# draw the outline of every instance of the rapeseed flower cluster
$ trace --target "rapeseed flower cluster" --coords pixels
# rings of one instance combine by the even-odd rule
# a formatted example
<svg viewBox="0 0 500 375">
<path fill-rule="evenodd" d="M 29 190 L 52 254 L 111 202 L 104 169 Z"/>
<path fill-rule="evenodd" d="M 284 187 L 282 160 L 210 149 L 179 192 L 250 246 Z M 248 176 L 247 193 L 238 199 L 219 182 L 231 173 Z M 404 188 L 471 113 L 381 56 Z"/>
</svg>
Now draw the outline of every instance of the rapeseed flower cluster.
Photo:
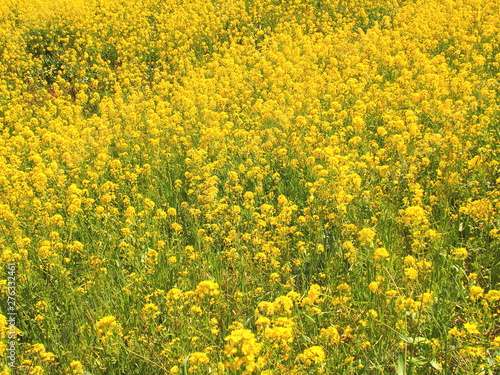
<svg viewBox="0 0 500 375">
<path fill-rule="evenodd" d="M 15 263 L 17 272 L 0 274 L 0 293 L 6 302 L 15 283 L 18 318 L 13 332 L 5 303 L 0 314 L 0 371 L 8 373 L 6 354 L 15 335 L 19 372 L 30 374 L 184 373 L 211 374 L 412 373 L 496 373 L 500 371 L 498 324 L 500 304 L 500 136 L 499 132 L 500 4 L 495 0 L 321 0 L 225 0 L 143 1 L 119 0 L 6 0 L 0 3 L 0 252 L 2 264 Z"/>
</svg>

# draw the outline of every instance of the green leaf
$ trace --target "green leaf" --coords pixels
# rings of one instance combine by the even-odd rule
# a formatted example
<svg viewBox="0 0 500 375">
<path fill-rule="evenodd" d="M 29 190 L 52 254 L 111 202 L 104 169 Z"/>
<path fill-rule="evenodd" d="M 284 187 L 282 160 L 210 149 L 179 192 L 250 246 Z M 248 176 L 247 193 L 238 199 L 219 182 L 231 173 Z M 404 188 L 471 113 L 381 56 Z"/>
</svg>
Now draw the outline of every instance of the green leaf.
<svg viewBox="0 0 500 375">
<path fill-rule="evenodd" d="M 414 344 L 418 344 L 424 342 L 425 342 L 428 340 L 424 337 L 401 337 L 401 340 L 407 343 Z"/>
<path fill-rule="evenodd" d="M 406 375 L 406 364 L 404 356 L 401 354 L 400 354 L 398 359 L 397 366 L 397 375 Z"/>
<path fill-rule="evenodd" d="M 188 368 L 188 363 L 190 355 L 189 353 L 188 355 L 186 355 L 183 362 L 182 363 L 182 375 L 189 375 Z"/>
<path fill-rule="evenodd" d="M 429 362 L 429 363 L 433 368 L 439 371 L 443 370 L 442 369 L 439 365 L 436 359 L 434 359 Z"/>
<path fill-rule="evenodd" d="M 421 366 L 425 365 L 428 361 L 424 357 L 421 356 L 417 357 L 411 357 L 409 361 L 417 366 Z"/>
</svg>

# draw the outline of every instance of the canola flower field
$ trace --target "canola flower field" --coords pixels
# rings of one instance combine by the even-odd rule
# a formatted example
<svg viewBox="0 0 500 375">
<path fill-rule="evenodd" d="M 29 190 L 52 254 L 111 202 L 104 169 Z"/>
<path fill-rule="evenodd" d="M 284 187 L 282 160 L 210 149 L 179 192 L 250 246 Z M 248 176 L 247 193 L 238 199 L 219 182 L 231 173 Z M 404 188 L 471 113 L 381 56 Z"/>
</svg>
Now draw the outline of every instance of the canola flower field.
<svg viewBox="0 0 500 375">
<path fill-rule="evenodd" d="M 260 374 L 264 375 L 311 374 L 499 374 L 500 359 L 500 2 L 493 0 L 3 0 L 0 4 L 0 253 L 3 268 L 0 277 L 0 374 Z M 15 285 L 15 326 L 9 316 L 11 285 Z"/>
</svg>

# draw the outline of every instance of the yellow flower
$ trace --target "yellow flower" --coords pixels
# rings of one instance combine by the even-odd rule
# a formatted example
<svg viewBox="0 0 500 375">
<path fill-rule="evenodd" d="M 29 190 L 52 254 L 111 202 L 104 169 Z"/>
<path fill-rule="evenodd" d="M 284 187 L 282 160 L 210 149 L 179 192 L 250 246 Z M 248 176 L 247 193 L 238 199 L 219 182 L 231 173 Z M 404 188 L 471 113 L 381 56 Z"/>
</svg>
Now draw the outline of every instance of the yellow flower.
<svg viewBox="0 0 500 375">
<path fill-rule="evenodd" d="M 148 303 L 144 305 L 142 309 L 143 313 L 147 316 L 150 315 L 154 318 L 156 318 L 158 316 L 159 312 L 159 307 L 153 303 Z"/>
<path fill-rule="evenodd" d="M 42 367 L 37 365 L 30 370 L 29 374 L 32 375 L 41 375 L 45 373 Z"/>
<path fill-rule="evenodd" d="M 312 346 L 312 347 L 305 349 L 302 353 L 297 356 L 296 360 L 299 361 L 303 362 L 305 365 L 310 366 L 313 364 L 317 364 L 321 363 L 325 361 L 326 357 L 324 350 L 321 346 Z"/>
<path fill-rule="evenodd" d="M 270 324 L 271 324 L 271 320 L 267 317 L 263 316 L 259 316 L 256 321 L 255 323 L 258 327 L 262 326 L 266 326 Z"/>
<path fill-rule="evenodd" d="M 372 242 L 374 239 L 376 234 L 375 230 L 374 230 L 370 228 L 364 228 L 358 233 L 359 237 L 359 240 L 362 245 L 365 245 Z"/>
<path fill-rule="evenodd" d="M 475 335 L 480 334 L 480 333 L 477 327 L 477 323 L 465 323 L 464 326 L 465 330 L 470 334 L 474 334 Z"/>
<path fill-rule="evenodd" d="M 345 241 L 342 245 L 342 249 L 346 251 L 344 255 L 344 258 L 348 260 L 350 263 L 354 263 L 356 260 L 357 255 L 358 251 L 354 245 L 351 241 Z"/>
<path fill-rule="evenodd" d="M 104 326 L 111 326 L 116 324 L 116 318 L 113 316 L 106 316 L 101 319 L 95 324 L 96 328 L 100 328 Z"/>
<path fill-rule="evenodd" d="M 275 273 L 271 273 L 269 279 L 271 283 L 275 283 L 279 282 L 280 278 L 280 275 L 279 274 L 274 272 Z"/>
<path fill-rule="evenodd" d="M 262 344 L 258 343 L 254 335 L 249 329 L 237 328 L 232 331 L 230 335 L 224 339 L 229 343 L 225 346 L 224 351 L 227 356 L 232 358 L 230 365 L 231 370 L 238 370 L 245 366 L 246 370 L 252 372 L 256 365 L 256 357 L 262 348 Z"/>
<path fill-rule="evenodd" d="M 452 336 L 459 337 L 464 337 L 466 336 L 465 332 L 460 331 L 457 327 L 454 327 L 448 331 L 448 335 L 454 337 Z"/>
<path fill-rule="evenodd" d="M 145 198 L 143 202 L 146 209 L 146 210 L 151 211 L 154 209 L 155 205 L 155 203 L 151 200 L 147 198 Z"/>
<path fill-rule="evenodd" d="M 264 336 L 272 341 L 276 342 L 280 342 L 283 344 L 288 344 L 293 342 L 293 328 L 291 327 L 267 327 L 264 333 Z"/>
<path fill-rule="evenodd" d="M 496 336 L 491 343 L 491 345 L 493 348 L 500 349 L 500 336 Z"/>
<path fill-rule="evenodd" d="M 404 264 L 407 265 L 412 265 L 416 263 L 416 259 L 412 256 L 406 256 L 404 259 Z"/>
<path fill-rule="evenodd" d="M 112 336 L 116 331 L 121 337 L 121 325 L 117 322 L 115 317 L 110 315 L 111 316 L 106 316 L 101 319 L 95 323 L 95 328 L 97 329 L 97 333 L 103 343 L 105 343 L 108 337 Z"/>
<path fill-rule="evenodd" d="M 199 316 L 201 316 L 203 313 L 203 311 L 200 306 L 196 305 L 194 305 L 190 307 L 190 311 L 198 315 Z"/>
<path fill-rule="evenodd" d="M 339 344 L 341 340 L 340 334 L 335 326 L 330 326 L 332 327 L 325 328 L 320 330 L 320 337 L 325 338 L 328 342 L 328 343 L 332 345 Z"/>
<path fill-rule="evenodd" d="M 153 266 L 158 264 L 158 259 L 159 255 L 157 251 L 153 249 L 149 249 L 146 254 L 146 261 L 149 265 Z"/>
<path fill-rule="evenodd" d="M 472 300 L 477 300 L 482 297 L 483 297 L 484 293 L 484 289 L 478 286 L 472 286 L 470 289 L 470 296 Z"/>
<path fill-rule="evenodd" d="M 81 362 L 79 361 L 73 361 L 70 363 L 70 367 L 74 375 L 79 375 L 83 374 L 83 366 Z"/>
<path fill-rule="evenodd" d="M 466 249 L 464 248 L 454 248 L 456 249 L 452 249 L 451 253 L 453 257 L 457 260 L 464 260 L 468 257 L 468 253 Z"/>
<path fill-rule="evenodd" d="M 216 296 L 220 294 L 219 286 L 218 283 L 213 282 L 208 280 L 204 281 L 202 281 L 196 286 L 195 293 L 198 297 L 203 298 L 206 296 Z"/>
<path fill-rule="evenodd" d="M 404 271 L 406 277 L 411 280 L 416 280 L 418 277 L 418 272 L 415 268 L 411 267 L 407 267 L 409 268 L 405 268 Z"/>
<path fill-rule="evenodd" d="M 290 314 L 293 307 L 293 301 L 287 296 L 278 296 L 273 303 L 274 307 L 275 312 L 280 312 L 284 314 Z"/>
<path fill-rule="evenodd" d="M 40 353 L 45 352 L 45 348 L 44 344 L 38 343 L 33 345 L 31 351 L 35 353 Z"/>
<path fill-rule="evenodd" d="M 273 315 L 275 311 L 275 307 L 274 303 L 266 301 L 261 301 L 257 306 L 257 308 L 256 313 L 265 314 L 263 315 L 271 316 Z"/>
<path fill-rule="evenodd" d="M 350 285 L 346 283 L 340 283 L 342 284 L 338 285 L 336 289 L 341 292 L 348 293 L 350 293 L 351 289 Z"/>
<path fill-rule="evenodd" d="M 403 222 L 408 226 L 416 226 L 427 223 L 427 219 L 425 210 L 422 207 L 418 206 L 410 206 L 404 211 L 403 218 Z"/>
<path fill-rule="evenodd" d="M 485 296 L 486 299 L 490 302 L 495 302 L 500 300 L 500 291 L 498 290 L 490 290 Z"/>
<path fill-rule="evenodd" d="M 351 357 L 347 357 L 343 362 L 343 365 L 346 365 L 353 361 L 354 361 L 355 357 L 353 356 L 349 356 Z"/>
<path fill-rule="evenodd" d="M 313 305 L 320 300 L 319 299 L 319 298 L 321 294 L 321 287 L 316 284 L 312 284 L 310 288 L 306 297 L 303 298 L 301 302 L 301 306 L 303 307 L 307 305 Z"/>
<path fill-rule="evenodd" d="M 3 340 L 6 336 L 6 335 L 7 317 L 4 315 L 0 313 L 0 340 Z"/>
<path fill-rule="evenodd" d="M 294 291 L 289 291 L 291 292 L 288 292 L 286 296 L 292 300 L 293 301 L 298 301 L 300 298 L 300 294 Z"/>
<path fill-rule="evenodd" d="M 189 361 L 190 365 L 203 364 L 207 364 L 211 361 L 210 360 L 206 353 L 202 352 L 195 352 L 191 354 L 190 353 Z"/>
<path fill-rule="evenodd" d="M 182 230 L 183 229 L 181 225 L 175 222 L 171 224 L 171 227 L 175 232 L 180 233 Z"/>
<path fill-rule="evenodd" d="M 374 252 L 374 256 L 373 256 L 375 260 L 385 259 L 389 259 L 388 258 L 390 255 L 386 249 L 381 247 L 382 248 L 377 248 Z"/>
<path fill-rule="evenodd" d="M 383 137 L 388 134 L 388 133 L 385 127 L 381 126 L 380 125 L 377 129 L 377 134 Z"/>
<path fill-rule="evenodd" d="M 379 281 L 374 281 L 370 283 L 369 286 L 368 286 L 371 292 L 374 293 L 376 292 L 381 284 L 381 282 Z"/>
<path fill-rule="evenodd" d="M 167 213 L 163 210 L 162 209 L 158 209 L 157 208 L 156 213 L 154 218 L 158 220 L 161 220 L 166 218 L 167 217 Z"/>
<path fill-rule="evenodd" d="M 459 355 L 463 357 L 484 357 L 485 355 L 485 349 L 481 347 L 468 347 L 464 349 L 462 349 L 459 351 Z"/>
</svg>

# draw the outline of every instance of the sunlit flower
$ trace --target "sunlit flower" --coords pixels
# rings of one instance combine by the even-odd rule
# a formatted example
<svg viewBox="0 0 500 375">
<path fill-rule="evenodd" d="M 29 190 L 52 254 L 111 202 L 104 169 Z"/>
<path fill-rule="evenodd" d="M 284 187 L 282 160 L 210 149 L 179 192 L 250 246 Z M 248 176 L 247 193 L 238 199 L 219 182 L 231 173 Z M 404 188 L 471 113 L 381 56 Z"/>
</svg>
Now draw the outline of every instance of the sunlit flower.
<svg viewBox="0 0 500 375">
<path fill-rule="evenodd" d="M 475 335 L 480 334 L 480 333 L 477 327 L 477 323 L 465 323 L 464 326 L 465 330 L 470 334 L 474 334 Z"/>
<path fill-rule="evenodd" d="M 452 256 L 457 260 L 464 260 L 468 257 L 468 253 L 466 249 L 464 248 L 456 248 L 451 251 Z"/>
<path fill-rule="evenodd" d="M 79 361 L 72 361 L 70 364 L 70 369 L 71 367 L 72 374 L 79 375 L 83 374 L 84 372 L 82 363 Z"/>
<path fill-rule="evenodd" d="M 384 248 L 377 248 L 374 252 L 374 256 L 373 256 L 375 260 L 386 259 L 390 256 L 390 255 L 386 249 Z"/>
<path fill-rule="evenodd" d="M 326 357 L 325 353 L 322 347 L 320 346 L 312 346 L 312 347 L 305 349 L 301 354 L 297 356 L 297 361 L 302 361 L 305 365 L 310 366 L 313 364 L 318 364 L 324 362 Z"/>
</svg>

